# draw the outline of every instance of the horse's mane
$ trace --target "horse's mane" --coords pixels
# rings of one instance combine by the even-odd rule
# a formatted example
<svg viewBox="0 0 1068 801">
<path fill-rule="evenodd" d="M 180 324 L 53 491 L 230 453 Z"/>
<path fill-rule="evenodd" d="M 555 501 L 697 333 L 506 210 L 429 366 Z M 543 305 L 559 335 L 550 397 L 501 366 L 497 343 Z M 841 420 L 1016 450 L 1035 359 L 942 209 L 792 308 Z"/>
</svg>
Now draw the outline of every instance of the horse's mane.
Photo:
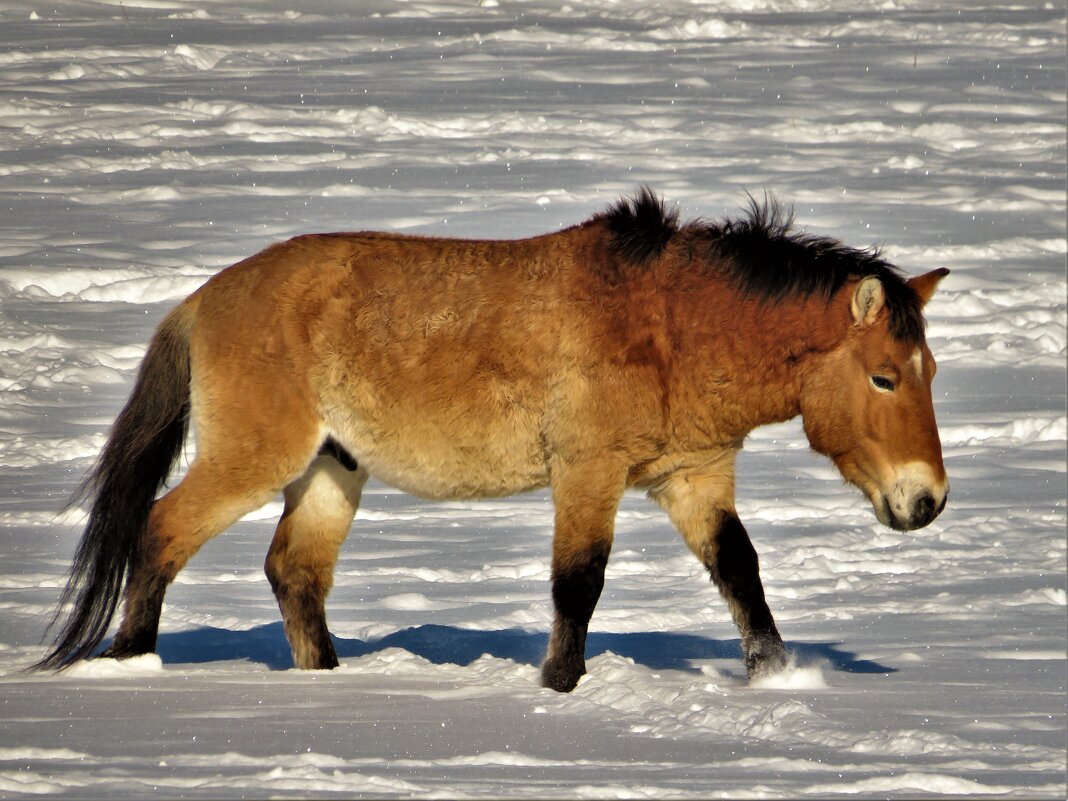
<svg viewBox="0 0 1068 801">
<path fill-rule="evenodd" d="M 640 267 L 659 257 L 672 240 L 685 238 L 687 249 L 697 263 L 726 275 L 742 292 L 772 304 L 819 294 L 829 299 L 847 281 L 874 275 L 883 283 L 892 335 L 905 342 L 919 342 L 923 339 L 924 325 L 920 302 L 897 268 L 882 259 L 878 248 L 862 249 L 851 248 L 834 239 L 795 231 L 793 210 L 766 195 L 762 203 L 751 197 L 745 215 L 720 222 L 693 221 L 679 226 L 677 209 L 670 209 L 646 186 L 633 198 L 623 198 L 600 217 L 609 232 L 611 250 L 625 263 Z"/>
<path fill-rule="evenodd" d="M 639 266 L 660 256 L 663 250 L 679 230 L 677 209 L 668 209 L 662 200 L 648 186 L 643 186 L 636 197 L 621 199 L 594 220 L 603 220 L 610 234 L 610 246 L 613 252 L 627 263 Z"/>
</svg>

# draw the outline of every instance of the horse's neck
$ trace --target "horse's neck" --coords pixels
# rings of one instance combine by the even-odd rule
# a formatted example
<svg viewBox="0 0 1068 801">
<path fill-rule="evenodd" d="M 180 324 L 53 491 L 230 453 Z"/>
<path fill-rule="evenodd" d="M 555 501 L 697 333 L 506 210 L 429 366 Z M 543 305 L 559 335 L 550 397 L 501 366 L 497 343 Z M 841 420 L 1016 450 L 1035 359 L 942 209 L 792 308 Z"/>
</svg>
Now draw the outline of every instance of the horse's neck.
<svg viewBox="0 0 1068 801">
<path fill-rule="evenodd" d="M 742 437 L 758 426 L 791 419 L 800 413 L 800 398 L 806 361 L 814 354 L 832 349 L 841 337 L 834 331 L 841 328 L 840 312 L 821 298 L 768 304 L 742 296 L 719 284 L 704 292 L 690 292 L 675 298 L 673 320 L 677 362 L 673 371 L 673 392 L 681 413 L 696 416 L 695 423 L 703 429 L 713 429 L 725 438 Z"/>
</svg>

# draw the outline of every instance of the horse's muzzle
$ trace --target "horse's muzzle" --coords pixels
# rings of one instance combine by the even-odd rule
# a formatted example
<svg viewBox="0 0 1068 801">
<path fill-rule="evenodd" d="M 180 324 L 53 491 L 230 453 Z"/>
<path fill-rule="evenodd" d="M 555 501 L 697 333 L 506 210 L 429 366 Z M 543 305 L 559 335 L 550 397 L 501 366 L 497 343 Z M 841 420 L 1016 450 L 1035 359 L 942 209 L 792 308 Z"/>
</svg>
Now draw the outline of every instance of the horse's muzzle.
<svg viewBox="0 0 1068 801">
<path fill-rule="evenodd" d="M 902 509 L 895 509 L 887 498 L 883 498 L 882 510 L 883 514 L 879 515 L 883 522 L 896 530 L 903 531 L 909 531 L 925 527 L 935 520 L 944 509 L 948 500 L 948 487 L 940 501 L 936 501 L 935 497 L 928 492 L 922 493 Z"/>
</svg>

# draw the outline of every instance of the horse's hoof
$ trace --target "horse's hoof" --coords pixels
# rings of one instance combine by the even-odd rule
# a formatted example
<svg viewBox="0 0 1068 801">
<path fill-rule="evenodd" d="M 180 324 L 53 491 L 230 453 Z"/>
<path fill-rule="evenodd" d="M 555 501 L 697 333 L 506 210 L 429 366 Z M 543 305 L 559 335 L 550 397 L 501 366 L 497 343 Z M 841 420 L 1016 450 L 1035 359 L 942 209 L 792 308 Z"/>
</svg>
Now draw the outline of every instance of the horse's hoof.
<svg viewBox="0 0 1068 801">
<path fill-rule="evenodd" d="M 98 658 L 122 660 L 141 656 L 147 653 L 152 653 L 154 649 L 146 649 L 130 644 L 126 644 L 116 641 L 95 657 Z"/>
<path fill-rule="evenodd" d="M 775 674 L 786 668 L 788 662 L 786 649 L 781 640 L 765 640 L 755 644 L 749 651 L 745 660 L 747 671 L 747 676 L 750 681 Z"/>
<path fill-rule="evenodd" d="M 302 663 L 298 663 L 294 660 L 295 667 L 302 670 L 331 670 L 339 667 L 339 662 L 336 655 L 332 654 L 324 656 L 312 661 L 306 661 Z"/>
<path fill-rule="evenodd" d="M 317 648 L 303 647 L 291 650 L 294 664 L 297 669 L 306 670 L 332 670 L 340 665 L 331 641 L 328 636 Z"/>
<path fill-rule="evenodd" d="M 585 664 L 570 663 L 564 660 L 554 660 L 546 660 L 542 667 L 542 686 L 563 693 L 569 693 L 576 687 L 579 680 L 585 672 Z"/>
</svg>

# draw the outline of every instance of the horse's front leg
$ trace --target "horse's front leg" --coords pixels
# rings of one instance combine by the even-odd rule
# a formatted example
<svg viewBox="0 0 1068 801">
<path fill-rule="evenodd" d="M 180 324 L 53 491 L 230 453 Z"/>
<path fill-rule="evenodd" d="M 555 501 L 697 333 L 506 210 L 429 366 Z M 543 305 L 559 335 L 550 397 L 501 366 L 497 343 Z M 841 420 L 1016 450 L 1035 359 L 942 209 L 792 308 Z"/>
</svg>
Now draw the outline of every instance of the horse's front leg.
<svg viewBox="0 0 1068 801">
<path fill-rule="evenodd" d="M 786 666 L 786 650 L 767 603 L 759 573 L 758 557 L 747 533 L 734 510 L 733 453 L 702 470 L 676 474 L 649 493 L 668 513 L 689 546 L 707 568 L 713 581 L 726 601 L 741 636 L 747 673 L 750 679 L 777 672 Z"/>
<path fill-rule="evenodd" d="M 542 685 L 560 692 L 570 692 L 585 673 L 585 647 L 589 622 L 603 587 L 605 569 L 612 544 L 615 513 L 625 488 L 625 471 L 613 465 L 592 462 L 554 468 L 552 482 L 555 516 L 552 567 L 554 621 L 547 655 L 542 667 Z"/>
<path fill-rule="evenodd" d="M 734 512 L 730 510 L 722 512 L 717 522 L 711 522 L 702 557 L 713 581 L 728 604 L 735 623 L 741 635 L 748 677 L 752 678 L 777 672 L 786 666 L 786 650 L 767 603 L 759 573 L 757 554 L 744 527 Z"/>
</svg>

